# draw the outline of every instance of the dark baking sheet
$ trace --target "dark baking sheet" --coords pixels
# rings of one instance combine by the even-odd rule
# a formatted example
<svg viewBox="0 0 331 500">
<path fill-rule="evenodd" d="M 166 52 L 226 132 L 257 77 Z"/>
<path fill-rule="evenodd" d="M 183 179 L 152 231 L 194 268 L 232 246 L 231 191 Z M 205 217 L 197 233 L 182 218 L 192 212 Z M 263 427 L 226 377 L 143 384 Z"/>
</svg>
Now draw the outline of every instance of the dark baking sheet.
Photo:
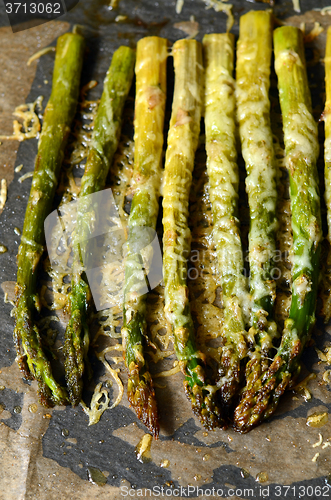
<svg viewBox="0 0 331 500">
<path fill-rule="evenodd" d="M 312 447 L 321 431 L 324 440 L 331 436 L 330 423 L 317 430 L 306 426 L 306 416 L 317 410 L 329 411 L 331 407 L 330 387 L 319 385 L 322 369 L 313 347 L 308 348 L 302 359 L 307 370 L 316 372 L 317 378 L 309 384 L 313 397 L 307 402 L 290 394 L 286 395 L 273 419 L 244 437 L 230 431 L 205 434 L 199 423 L 191 414 L 189 404 L 180 392 L 175 403 L 158 391 L 161 409 L 164 413 L 159 442 L 152 444 L 152 462 L 143 464 L 136 459 L 134 448 L 145 430 L 125 401 L 119 406 L 105 413 L 97 425 L 88 427 L 88 418 L 80 408 L 56 408 L 49 412 L 39 407 L 37 414 L 28 413 L 28 404 L 35 401 L 35 387 L 22 382 L 15 363 L 15 352 L 12 340 L 13 320 L 10 316 L 11 306 L 0 300 L 0 383 L 7 387 L 0 393 L 0 402 L 6 406 L 6 413 L 1 415 L 0 438 L 0 499 L 87 498 L 121 498 L 126 490 L 120 487 L 132 488 L 130 497 L 141 496 L 144 488 L 166 488 L 165 497 L 173 488 L 173 496 L 186 496 L 188 484 L 200 487 L 189 495 L 207 498 L 214 487 L 214 496 L 231 497 L 224 492 L 231 486 L 239 490 L 231 498 L 300 498 L 331 497 L 330 483 L 331 463 L 328 447 L 316 463 L 311 461 L 317 449 Z M 88 49 L 83 71 L 82 85 L 92 79 L 102 82 L 112 54 L 120 44 L 134 46 L 139 38 L 151 34 L 166 37 L 172 42 L 186 35 L 172 25 L 176 22 L 187 21 L 193 14 L 199 23 L 198 41 L 207 33 L 226 31 L 226 15 L 206 9 L 200 0 L 186 0 L 180 16 L 175 13 L 175 1 L 121 0 L 117 9 L 109 9 L 109 0 L 81 0 L 77 6 L 59 21 L 83 25 Z M 9 183 L 7 204 L 0 218 L 0 242 L 8 247 L 8 252 L 0 256 L 0 283 L 15 280 L 19 237 L 14 234 L 14 227 L 22 228 L 31 180 L 18 184 L 17 178 L 25 172 L 32 170 L 37 149 L 37 140 L 30 140 L 19 145 L 15 162 L 7 166 L 11 170 L 22 162 L 25 168 Z M 53 56 L 47 55 L 39 60 L 33 82 L 25 101 L 31 102 L 42 93 L 46 103 L 51 89 L 44 80 L 52 81 Z M 315 18 L 325 26 L 331 17 L 309 12 L 306 16 L 295 16 L 291 0 L 276 3 L 275 14 L 280 20 L 292 16 L 297 25 L 302 21 L 312 22 Z M 267 5 L 235 0 L 233 9 L 235 20 L 232 32 L 238 36 L 238 17 L 251 9 L 265 9 Z M 87 479 L 90 466 L 103 471 L 107 477 L 107 484 L 103 487 L 91 484 Z M 318 323 L 316 343 L 320 348 L 331 339 L 322 324 Z M 302 15 L 312 8 L 327 6 L 328 2 L 301 1 Z M 315 104 L 323 105 L 320 97 L 323 69 L 321 64 L 315 73 L 319 86 Z M 3 4 L 0 3 L 0 21 L 2 28 L 8 25 Z M 268 472 L 268 480 L 260 484 L 256 479 L 259 472 Z M 0 167 L 8 162 L 5 151 L 0 148 Z M 98 98 L 102 90 L 100 83 L 92 93 L 91 98 Z M 114 22 L 117 15 L 128 15 L 127 21 L 119 23 Z M 17 57 L 24 65 L 28 55 L 17 51 Z M 169 468 L 160 467 L 160 462 L 168 457 L 171 463 Z M 94 360 L 95 374 L 102 374 L 102 367 Z M 178 374 L 175 384 L 181 392 L 181 379 Z M 318 43 L 323 48 L 324 35 L 320 35 Z M 23 413 L 15 413 L 14 408 L 20 406 Z M 160 490 L 156 489 L 153 496 L 161 496 Z M 281 489 L 284 485 L 292 486 L 289 490 Z M 0 177 L 8 173 L 2 168 Z M 45 46 L 41 35 L 40 46 Z M 6 75 L 0 76 L 6 83 Z"/>
</svg>

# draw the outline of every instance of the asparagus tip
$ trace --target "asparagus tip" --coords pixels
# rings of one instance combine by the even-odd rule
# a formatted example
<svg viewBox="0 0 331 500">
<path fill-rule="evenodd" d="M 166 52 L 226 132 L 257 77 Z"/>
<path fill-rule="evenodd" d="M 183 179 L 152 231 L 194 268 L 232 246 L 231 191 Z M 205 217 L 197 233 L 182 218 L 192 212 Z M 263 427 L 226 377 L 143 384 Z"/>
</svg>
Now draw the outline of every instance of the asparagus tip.
<svg viewBox="0 0 331 500">
<path fill-rule="evenodd" d="M 270 417 L 276 410 L 280 398 L 288 386 L 292 375 L 287 369 L 287 363 L 283 360 L 281 356 L 276 356 L 269 368 L 255 383 L 250 389 L 246 390 L 242 399 L 236 408 L 234 414 L 234 429 L 239 432 L 246 433 L 263 421 Z"/>
<path fill-rule="evenodd" d="M 147 371 L 143 374 L 139 373 L 138 367 L 136 366 L 132 369 L 130 369 L 127 393 L 129 402 L 134 409 L 139 420 L 141 420 L 153 435 L 155 439 L 158 439 L 159 433 L 159 426 L 157 406 L 155 396 L 155 392 L 153 386 L 151 375 Z"/>
<path fill-rule="evenodd" d="M 189 400 L 191 401 L 193 413 L 197 416 L 204 427 L 208 430 L 212 430 L 219 427 L 226 429 L 227 425 L 217 400 L 217 392 L 213 390 L 209 391 L 207 386 L 204 388 L 197 384 L 191 385 L 187 379 L 184 383 L 184 387 L 185 393 Z"/>
</svg>

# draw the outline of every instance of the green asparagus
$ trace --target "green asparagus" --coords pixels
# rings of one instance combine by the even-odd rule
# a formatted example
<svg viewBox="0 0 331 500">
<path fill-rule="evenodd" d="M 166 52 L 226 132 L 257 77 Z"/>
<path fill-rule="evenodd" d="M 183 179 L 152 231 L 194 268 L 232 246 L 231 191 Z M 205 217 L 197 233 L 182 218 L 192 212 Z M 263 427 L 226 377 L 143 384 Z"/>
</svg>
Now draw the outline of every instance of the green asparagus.
<svg viewBox="0 0 331 500">
<path fill-rule="evenodd" d="M 175 72 L 175 85 L 165 164 L 165 176 L 163 206 L 163 221 L 164 231 L 163 246 L 164 250 L 163 271 L 165 286 L 165 314 L 173 330 L 175 350 L 185 377 L 184 386 L 186 394 L 191 401 L 193 410 L 205 427 L 210 428 L 220 424 L 221 413 L 216 403 L 217 387 L 208 383 L 205 368 L 205 357 L 198 349 L 196 344 L 193 321 L 191 316 L 187 284 L 187 261 L 190 250 L 190 232 L 187 222 L 189 207 L 189 197 L 195 153 L 198 145 L 202 102 L 202 55 L 201 46 L 196 40 L 178 40 L 172 48 Z"/>
<path fill-rule="evenodd" d="M 270 123 L 270 104 L 269 100 L 270 68 L 272 49 L 272 14 L 267 11 L 251 11 L 240 18 L 240 33 L 237 52 L 237 110 L 242 151 L 247 173 L 246 184 L 250 214 L 249 246 L 250 290 L 252 301 L 252 309 L 248 341 L 250 345 L 250 358 L 246 366 L 246 386 L 243 391 L 249 390 L 254 382 L 269 366 L 269 360 L 274 340 L 278 335 L 276 323 L 273 319 L 274 306 L 276 295 L 276 284 L 274 278 L 275 234 L 277 228 L 276 207 L 277 198 L 276 183 L 276 169 L 272 135 Z"/>
<path fill-rule="evenodd" d="M 235 83 L 233 79 L 234 37 L 230 34 L 213 34 L 204 36 L 203 42 L 205 65 L 205 124 L 207 159 L 207 168 L 209 179 L 209 190 L 212 206 L 214 227 L 213 235 L 216 246 L 219 272 L 221 277 L 224 318 L 222 329 L 223 345 L 218 385 L 221 393 L 224 406 L 228 406 L 234 395 L 238 392 L 241 375 L 241 362 L 247 353 L 245 322 L 243 309 L 248 297 L 246 278 L 243 274 L 243 256 L 238 217 L 238 197 L 239 175 L 237 165 L 235 111 Z"/>
<path fill-rule="evenodd" d="M 325 109 L 323 114 L 325 131 L 324 159 L 325 161 L 325 200 L 327 212 L 327 225 L 328 229 L 327 240 L 329 244 L 327 259 L 323 279 L 323 288 L 324 294 L 323 299 L 323 312 L 325 323 L 328 323 L 331 317 L 331 244 L 331 27 L 329 27 L 327 33 L 327 38 L 325 60 L 325 76 L 326 98 Z"/>
<path fill-rule="evenodd" d="M 76 406 L 81 399 L 84 373 L 89 366 L 87 356 L 89 345 L 88 311 L 92 302 L 90 290 L 84 270 L 84 249 L 81 244 L 91 233 L 94 217 L 98 218 L 98 213 L 94 213 L 94 208 L 90 195 L 104 189 L 108 172 L 118 145 L 120 136 L 123 107 L 132 83 L 135 55 L 132 49 L 122 46 L 114 54 L 104 82 L 104 88 L 96 116 L 92 138 L 85 169 L 81 184 L 79 209 L 77 215 L 76 229 L 72 237 L 73 259 L 71 290 L 68 302 L 68 307 L 70 318 L 65 334 L 65 343 L 64 347 L 66 378 L 71 403 Z"/>
<path fill-rule="evenodd" d="M 329 27 L 327 33 L 327 39 L 325 59 L 325 69 L 326 91 L 326 99 L 324 115 L 325 135 L 325 198 L 327 209 L 328 238 L 328 240 L 331 245 L 331 27 Z"/>
<path fill-rule="evenodd" d="M 67 33 L 58 38 L 57 42 L 55 63 L 54 67 L 52 92 L 45 111 L 43 127 L 40 138 L 31 189 L 25 217 L 23 232 L 18 254 L 18 265 L 17 278 L 14 340 L 17 352 L 17 360 L 21 370 L 26 378 L 35 378 L 38 383 L 40 400 L 43 405 L 65 404 L 67 399 L 67 393 L 54 379 L 49 361 L 44 352 L 41 337 L 35 322 L 35 315 L 39 310 L 39 303 L 36 288 L 36 280 L 38 264 L 44 250 L 44 221 L 50 211 L 57 185 L 65 147 L 75 113 L 79 92 L 79 87 L 84 48 L 84 39 L 78 34 Z"/>
<path fill-rule="evenodd" d="M 149 243 L 148 233 L 155 234 L 158 213 L 161 178 L 161 167 L 163 148 L 163 134 L 166 92 L 167 40 L 157 37 L 147 37 L 140 40 L 137 45 L 135 124 L 135 147 L 133 181 L 134 191 L 128 226 L 129 230 L 125 268 L 125 275 L 122 335 L 125 361 L 128 372 L 128 398 L 138 417 L 157 438 L 159 431 L 157 408 L 152 380 L 144 354 L 144 346 L 148 343 L 146 327 L 146 278 L 142 270 L 143 264 L 140 250 Z M 145 230 L 150 227 L 151 232 Z"/>
<path fill-rule="evenodd" d="M 316 124 L 312 115 L 310 94 L 307 77 L 303 42 L 301 30 L 289 26 L 276 29 L 274 33 L 275 57 L 275 67 L 278 78 L 279 93 L 282 113 L 287 166 L 290 177 L 290 193 L 292 217 L 293 241 L 292 294 L 289 316 L 285 323 L 280 347 L 268 371 L 255 382 L 251 390 L 247 392 L 236 410 L 234 420 L 236 428 L 242 432 L 246 432 L 263 420 L 269 417 L 275 411 L 280 397 L 300 370 L 300 356 L 308 340 L 315 321 L 315 310 L 319 270 L 320 243 L 322 238 L 318 177 L 316 165 L 319 150 Z"/>
</svg>

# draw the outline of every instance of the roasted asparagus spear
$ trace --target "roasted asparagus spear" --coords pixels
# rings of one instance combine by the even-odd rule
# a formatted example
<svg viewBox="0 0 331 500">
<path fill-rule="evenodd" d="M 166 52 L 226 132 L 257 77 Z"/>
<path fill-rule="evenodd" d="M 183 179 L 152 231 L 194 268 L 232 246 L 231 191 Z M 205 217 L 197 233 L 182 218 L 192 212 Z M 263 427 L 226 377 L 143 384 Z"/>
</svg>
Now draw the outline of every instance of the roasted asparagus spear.
<svg viewBox="0 0 331 500">
<path fill-rule="evenodd" d="M 246 367 L 246 386 L 243 391 L 244 397 L 246 392 L 250 390 L 256 379 L 267 369 L 274 338 L 278 335 L 276 323 L 273 319 L 273 312 L 276 295 L 276 284 L 273 277 L 275 249 L 276 251 L 275 234 L 277 228 L 276 207 L 277 198 L 276 181 L 276 169 L 270 119 L 270 103 L 269 99 L 270 71 L 272 48 L 272 14 L 268 11 L 251 11 L 240 18 L 240 33 L 237 54 L 237 111 L 242 151 L 247 173 L 246 182 L 250 215 L 249 243 L 250 289 L 252 301 L 252 311 L 248 339 L 250 346 L 250 358 Z"/>
<path fill-rule="evenodd" d="M 142 269 L 143 263 L 140 250 L 151 242 L 155 231 L 159 207 L 163 145 L 163 133 L 166 93 L 167 40 L 157 37 L 147 37 L 140 40 L 137 45 L 136 78 L 135 131 L 135 145 L 133 183 L 134 195 L 132 201 L 128 227 L 127 253 L 125 267 L 125 276 L 122 335 L 125 361 L 128 372 L 128 398 L 138 417 L 157 438 L 159 431 L 157 408 L 153 386 L 144 353 L 144 347 L 148 342 L 147 338 L 145 313 L 146 309 L 146 278 Z"/>
<path fill-rule="evenodd" d="M 93 200 L 90 195 L 104 189 L 108 172 L 119 141 L 121 127 L 123 107 L 132 83 L 135 55 L 132 49 L 122 46 L 114 53 L 111 64 L 106 76 L 102 95 L 95 120 L 92 138 L 81 186 L 79 197 L 80 201 L 77 216 L 76 226 L 72 238 L 73 258 L 71 290 L 68 302 L 68 307 L 70 318 L 66 329 L 64 350 L 66 377 L 70 400 L 73 405 L 77 405 L 81 398 L 83 383 L 83 377 L 88 361 L 87 356 L 89 344 L 88 310 L 91 304 L 91 294 L 84 270 L 84 247 L 80 244 L 90 236 L 94 219 L 98 219 L 100 214 L 94 212 Z"/>
<path fill-rule="evenodd" d="M 222 328 L 223 345 L 218 385 L 222 396 L 223 404 L 228 406 L 232 398 L 238 391 L 241 372 L 241 362 L 247 353 L 245 325 L 243 306 L 247 302 L 248 296 L 246 279 L 243 273 L 244 266 L 238 216 L 238 196 L 239 176 L 237 163 L 235 111 L 236 107 L 235 98 L 235 83 L 233 79 L 234 37 L 230 34 L 213 34 L 204 36 L 203 42 L 205 69 L 205 123 L 207 162 L 207 168 L 209 179 L 209 190 L 212 207 L 214 228 L 213 235 L 216 246 L 219 270 L 221 279 L 224 314 L 224 321 Z"/>
<path fill-rule="evenodd" d="M 189 197 L 195 153 L 198 145 L 202 99 L 202 55 L 201 46 L 196 40 L 178 40 L 173 47 L 173 53 L 175 73 L 175 85 L 166 156 L 163 207 L 163 221 L 164 231 L 163 246 L 164 250 L 163 263 L 163 271 L 165 286 L 165 315 L 173 329 L 175 350 L 185 377 L 184 385 L 186 394 L 191 401 L 193 410 L 208 429 L 220 424 L 220 411 L 215 402 L 217 388 L 209 384 L 206 376 L 204 356 L 197 348 L 190 308 L 187 283 L 187 261 L 190 250 L 190 232 L 187 222 L 189 207 Z"/>
<path fill-rule="evenodd" d="M 327 33 L 327 39 L 325 59 L 325 69 L 326 91 L 326 99 L 324 115 L 325 135 L 325 198 L 327 209 L 328 238 L 328 240 L 331 245 L 331 27 L 329 27 Z"/>
<path fill-rule="evenodd" d="M 327 38 L 325 60 L 325 76 L 326 98 L 325 109 L 323 115 L 325 131 L 324 159 L 325 161 L 325 199 L 327 211 L 327 225 L 328 229 L 327 240 L 329 244 L 328 253 L 323 280 L 324 298 L 323 303 L 324 301 L 323 313 L 326 324 L 329 322 L 331 315 L 331 297 L 330 293 L 331 287 L 331 27 L 329 27 L 327 33 Z"/>
<path fill-rule="evenodd" d="M 39 303 L 36 290 L 36 279 L 38 264 L 44 249 L 44 220 L 50 212 L 58 180 L 67 140 L 77 104 L 84 48 L 84 39 L 78 34 L 67 33 L 58 38 L 53 76 L 52 92 L 45 111 L 44 121 L 38 147 L 38 151 L 29 199 L 26 212 L 22 237 L 18 255 L 18 264 L 16 294 L 16 323 L 14 333 L 14 337 L 17 353 L 17 361 L 26 378 L 35 378 L 38 383 L 41 403 L 47 406 L 66 403 L 67 397 L 66 391 L 56 382 L 52 374 L 50 363 L 44 352 L 39 332 L 35 322 L 35 315 L 39 308 Z"/>
<path fill-rule="evenodd" d="M 246 432 L 263 420 L 269 417 L 276 409 L 279 399 L 295 374 L 300 371 L 300 356 L 308 340 L 315 321 L 315 309 L 319 270 L 320 243 L 322 238 L 318 177 L 316 165 L 319 149 L 316 124 L 312 115 L 311 100 L 307 77 L 303 42 L 301 30 L 289 26 L 276 29 L 274 33 L 275 59 L 275 67 L 278 78 L 279 91 L 282 114 L 287 167 L 289 171 L 293 237 L 292 300 L 288 318 L 285 323 L 281 344 L 268 371 L 255 382 L 252 389 L 242 401 L 236 411 L 235 424 L 240 431 Z"/>
</svg>

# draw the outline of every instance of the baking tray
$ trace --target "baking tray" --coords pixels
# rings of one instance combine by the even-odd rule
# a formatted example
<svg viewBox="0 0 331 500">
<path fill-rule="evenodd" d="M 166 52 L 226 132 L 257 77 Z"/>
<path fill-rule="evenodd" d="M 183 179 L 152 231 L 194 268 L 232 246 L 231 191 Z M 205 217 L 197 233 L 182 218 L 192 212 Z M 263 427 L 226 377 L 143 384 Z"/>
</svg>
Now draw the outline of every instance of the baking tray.
<svg viewBox="0 0 331 500">
<path fill-rule="evenodd" d="M 150 462 L 143 463 L 136 459 L 135 447 L 146 431 L 129 407 L 125 394 L 120 405 L 104 413 L 98 425 L 88 426 L 88 418 L 81 408 L 64 407 L 47 410 L 38 405 L 36 413 L 30 411 L 37 402 L 36 386 L 22 380 L 16 364 L 12 335 L 14 322 L 10 314 L 12 306 L 2 300 L 4 293 L 0 291 L 0 387 L 0 402 L 5 409 L 0 416 L 0 500 L 25 499 L 96 498 L 118 499 L 124 497 L 216 497 L 245 499 L 252 498 L 287 499 L 331 497 L 331 464 L 329 447 L 312 446 L 322 438 L 324 444 L 331 435 L 331 426 L 328 422 L 320 428 L 309 427 L 306 423 L 307 417 L 315 412 L 329 412 L 331 405 L 330 386 L 321 383 L 325 364 L 319 362 L 313 344 L 303 355 L 304 373 L 315 373 L 316 377 L 307 384 L 312 396 L 307 402 L 300 395 L 289 392 L 284 396 L 274 417 L 247 435 L 239 435 L 231 430 L 206 432 L 194 416 L 182 390 L 182 375 L 178 374 L 166 380 L 166 389 L 156 388 L 161 414 L 160 440 L 152 442 Z M 38 48 L 55 44 L 57 37 L 75 24 L 83 26 L 88 48 L 83 68 L 82 85 L 94 78 L 100 83 L 89 96 L 96 99 L 101 95 L 103 79 L 114 51 L 121 43 L 135 47 L 138 38 L 149 35 L 165 36 L 171 43 L 187 35 L 173 25 L 194 16 L 199 25 L 197 39 L 201 41 L 204 34 L 225 31 L 227 18 L 224 13 L 207 10 L 201 0 L 186 0 L 180 14 L 176 14 L 174 1 L 121 0 L 117 9 L 110 9 L 108 0 L 82 0 L 71 11 L 58 20 L 12 34 L 3 6 L 0 2 L 0 38 L 2 50 L 0 56 L 0 83 L 1 133 L 11 133 L 11 113 L 22 101 L 31 102 L 42 94 L 46 103 L 49 96 L 54 56 L 47 54 L 27 68 L 26 61 Z M 31 181 L 18 182 L 18 177 L 33 169 L 37 146 L 36 139 L 21 143 L 7 142 L 0 147 L 0 177 L 8 179 L 8 199 L 0 218 L 0 242 L 8 247 L 8 252 L 0 255 L 0 283 L 15 281 L 17 252 L 20 239 L 13 228 L 22 228 Z M 325 29 L 331 18 L 311 9 L 326 7 L 328 2 L 301 1 L 302 12 L 296 15 L 291 1 L 277 2 L 274 11 L 277 18 L 298 26 L 304 21 L 309 30 L 317 20 Z M 323 67 L 322 63 L 309 70 L 312 85 L 314 105 L 317 112 L 322 111 Z M 238 18 L 248 10 L 270 8 L 264 4 L 236 0 L 232 2 L 235 21 L 232 31 L 238 37 Z M 315 345 L 321 349 L 331 343 L 328 331 L 319 319 L 314 332 Z M 91 355 L 96 382 L 103 373 L 102 365 Z M 326 36 L 323 32 L 312 45 L 323 54 Z M 87 402 L 91 396 L 94 382 L 83 395 Z M 14 166 L 25 165 L 20 173 L 14 173 Z M 118 15 L 128 16 L 125 21 L 115 22 Z M 316 452 L 321 454 L 312 462 Z"/>
</svg>

